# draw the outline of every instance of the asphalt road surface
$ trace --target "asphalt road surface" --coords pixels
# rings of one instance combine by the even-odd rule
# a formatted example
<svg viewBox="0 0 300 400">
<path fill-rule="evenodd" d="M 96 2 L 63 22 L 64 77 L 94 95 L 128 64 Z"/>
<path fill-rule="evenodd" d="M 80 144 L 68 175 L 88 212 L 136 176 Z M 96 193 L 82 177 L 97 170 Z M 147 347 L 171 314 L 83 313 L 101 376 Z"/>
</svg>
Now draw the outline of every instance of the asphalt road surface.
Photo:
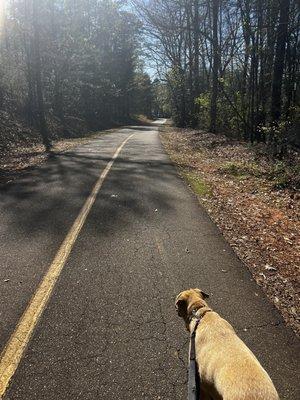
<svg viewBox="0 0 300 400">
<path fill-rule="evenodd" d="M 211 294 L 210 305 L 232 323 L 238 333 L 250 347 L 270 374 L 283 400 L 300 400 L 299 383 L 299 342 L 257 286 L 184 182 L 180 179 L 160 143 L 157 126 L 131 127 L 99 137 L 71 152 L 56 156 L 40 167 L 27 173 L 16 181 L 1 188 L 0 205 L 0 341 L 2 350 L 16 326 L 98 178 L 121 143 L 133 133 L 116 159 L 104 182 L 74 246 L 7 391 L 4 400 L 35 400 L 156 399 L 181 400 L 186 399 L 188 335 L 181 320 L 175 313 L 174 300 L 179 291 L 191 287 L 200 287 Z"/>
</svg>

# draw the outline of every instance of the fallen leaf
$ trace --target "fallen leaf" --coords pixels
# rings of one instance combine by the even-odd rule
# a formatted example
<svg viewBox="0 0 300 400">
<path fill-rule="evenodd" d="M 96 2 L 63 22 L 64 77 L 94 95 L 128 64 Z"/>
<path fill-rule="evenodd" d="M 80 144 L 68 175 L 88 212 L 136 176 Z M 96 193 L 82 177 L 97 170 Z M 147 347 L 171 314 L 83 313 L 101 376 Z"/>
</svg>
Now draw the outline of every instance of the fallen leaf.
<svg viewBox="0 0 300 400">
<path fill-rule="evenodd" d="M 267 264 L 265 266 L 265 270 L 274 272 L 277 271 L 277 268 L 274 267 Z"/>
</svg>

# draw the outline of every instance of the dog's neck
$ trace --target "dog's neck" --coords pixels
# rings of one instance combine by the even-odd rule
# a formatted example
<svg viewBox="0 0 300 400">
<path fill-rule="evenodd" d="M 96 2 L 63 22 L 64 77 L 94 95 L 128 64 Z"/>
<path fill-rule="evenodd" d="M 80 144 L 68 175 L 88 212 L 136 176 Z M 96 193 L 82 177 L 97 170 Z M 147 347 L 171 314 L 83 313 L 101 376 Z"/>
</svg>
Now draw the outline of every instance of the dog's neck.
<svg viewBox="0 0 300 400">
<path fill-rule="evenodd" d="M 187 331 L 192 332 L 194 328 L 195 324 L 199 323 L 202 319 L 208 312 L 212 312 L 213 310 L 206 305 L 202 305 L 202 306 L 193 307 L 190 312 L 188 317 L 185 321 L 185 323 Z"/>
<path fill-rule="evenodd" d="M 190 303 L 187 308 L 187 314 L 189 317 L 190 318 L 196 318 L 201 319 L 207 311 L 211 310 L 211 309 L 205 301 L 204 299 L 200 298 L 198 298 L 190 302 Z"/>
<path fill-rule="evenodd" d="M 212 311 L 212 309 L 206 304 L 204 305 L 198 305 L 193 307 L 189 313 L 189 316 L 187 320 L 186 321 L 186 329 L 189 331 L 191 331 L 191 325 L 192 323 L 192 327 L 197 321 L 203 320 L 202 319 L 206 314 L 207 313 Z"/>
<path fill-rule="evenodd" d="M 192 318 L 198 319 L 202 319 L 207 312 L 211 312 L 212 310 L 211 308 L 206 305 L 198 307 L 196 307 L 192 309 L 190 315 L 190 319 L 194 319 Z"/>
</svg>

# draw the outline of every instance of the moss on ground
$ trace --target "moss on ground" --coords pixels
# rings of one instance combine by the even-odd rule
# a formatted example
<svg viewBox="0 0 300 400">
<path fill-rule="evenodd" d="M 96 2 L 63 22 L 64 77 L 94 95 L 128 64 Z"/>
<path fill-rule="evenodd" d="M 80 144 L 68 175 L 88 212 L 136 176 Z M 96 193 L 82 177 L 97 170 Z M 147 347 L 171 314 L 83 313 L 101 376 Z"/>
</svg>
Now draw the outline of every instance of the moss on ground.
<svg viewBox="0 0 300 400">
<path fill-rule="evenodd" d="M 202 179 L 201 178 L 197 173 L 189 171 L 182 171 L 182 174 L 194 192 L 198 195 L 202 197 L 210 197 L 212 194 L 212 190 L 209 184 Z"/>
</svg>

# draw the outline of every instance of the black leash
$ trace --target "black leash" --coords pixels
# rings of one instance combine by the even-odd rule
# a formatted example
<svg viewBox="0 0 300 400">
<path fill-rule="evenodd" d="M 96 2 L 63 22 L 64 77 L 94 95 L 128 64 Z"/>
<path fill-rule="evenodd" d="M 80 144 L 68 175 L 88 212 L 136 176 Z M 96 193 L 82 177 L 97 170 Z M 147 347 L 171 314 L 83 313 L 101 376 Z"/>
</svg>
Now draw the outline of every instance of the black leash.
<svg viewBox="0 0 300 400">
<path fill-rule="evenodd" d="M 188 386 L 188 400 L 199 400 L 200 398 L 200 382 L 197 364 L 196 360 L 195 343 L 196 331 L 198 326 L 201 321 L 201 319 L 197 319 L 196 322 L 195 326 L 192 333 L 190 337 L 190 346 L 189 363 Z"/>
<path fill-rule="evenodd" d="M 196 331 L 202 319 L 206 313 L 213 311 L 208 307 L 206 306 L 201 308 L 201 314 L 197 316 L 197 313 L 200 309 L 192 311 L 191 319 L 195 318 L 196 322 L 192 333 L 190 337 L 190 345 L 189 364 L 188 387 L 188 400 L 201 400 L 200 395 L 200 380 L 201 378 L 199 374 L 198 366 L 196 360 L 195 339 L 196 335 Z"/>
</svg>

